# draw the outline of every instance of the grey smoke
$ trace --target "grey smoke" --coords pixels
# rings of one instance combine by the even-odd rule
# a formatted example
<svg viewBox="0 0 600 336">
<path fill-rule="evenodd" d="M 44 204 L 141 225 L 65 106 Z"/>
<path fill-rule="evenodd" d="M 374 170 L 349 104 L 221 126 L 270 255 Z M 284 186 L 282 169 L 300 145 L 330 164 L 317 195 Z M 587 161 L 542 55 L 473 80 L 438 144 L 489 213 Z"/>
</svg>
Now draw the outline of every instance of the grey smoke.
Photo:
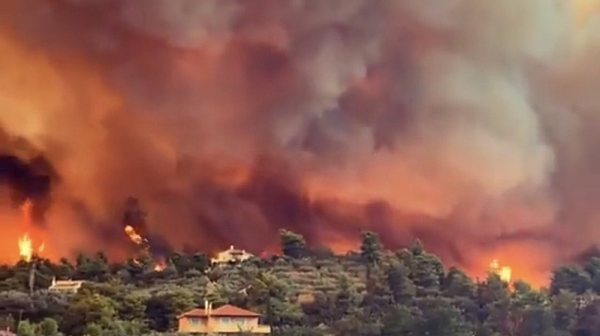
<svg viewBox="0 0 600 336">
<path fill-rule="evenodd" d="M 600 130 L 597 57 L 600 51 L 598 16 L 593 16 L 585 26 L 575 23 L 575 1 L 521 0 L 486 2 L 475 0 L 351 0 L 236 1 L 232 0 L 63 1 L 55 2 L 39 1 L 2 3 L 0 34 L 25 55 L 44 55 L 24 62 L 47 62 L 40 68 L 51 73 L 40 80 L 64 100 L 28 110 L 35 118 L 54 121 L 27 132 L 14 114 L 0 115 L 0 122 L 10 134 L 31 138 L 46 151 L 64 180 L 49 220 L 54 227 L 77 221 L 67 204 L 77 199 L 96 222 L 109 223 L 126 197 L 138 197 L 148 209 L 148 227 L 177 246 L 191 245 L 210 246 L 238 243 L 254 250 L 276 241 L 277 227 L 292 227 L 307 234 L 314 242 L 356 238 L 360 229 L 385 231 L 387 243 L 399 245 L 418 232 L 461 245 L 484 250 L 493 241 L 544 244 L 542 255 L 552 264 L 578 249 L 570 241 L 591 245 L 598 241 L 596 204 L 600 201 L 599 158 L 596 147 Z M 14 77 L 0 81 L 0 101 L 10 95 Z M 471 248 L 463 248 L 464 258 L 446 252 L 449 260 L 469 258 Z M 40 75 L 23 71 L 24 78 Z M 372 215 L 383 210 L 386 216 Z"/>
</svg>

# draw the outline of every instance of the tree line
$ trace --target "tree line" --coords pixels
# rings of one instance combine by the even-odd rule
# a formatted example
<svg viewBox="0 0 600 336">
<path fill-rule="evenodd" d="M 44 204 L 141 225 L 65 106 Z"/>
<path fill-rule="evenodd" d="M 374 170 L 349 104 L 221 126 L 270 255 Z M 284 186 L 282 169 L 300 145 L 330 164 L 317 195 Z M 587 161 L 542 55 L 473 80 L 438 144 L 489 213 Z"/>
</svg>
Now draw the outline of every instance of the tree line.
<svg viewBox="0 0 600 336">
<path fill-rule="evenodd" d="M 174 333 L 177 328 L 177 317 L 180 313 L 201 306 L 207 299 L 216 305 L 228 303 L 260 312 L 272 327 L 274 335 L 295 336 L 331 335 L 336 336 L 437 336 L 587 336 L 600 335 L 600 258 L 592 258 L 583 265 L 568 265 L 557 268 L 552 274 L 548 288 L 536 289 L 521 281 L 507 283 L 491 272 L 484 281 L 475 281 L 457 267 L 445 268 L 439 258 L 427 251 L 418 240 L 411 247 L 395 251 L 385 250 L 375 232 L 364 232 L 360 250 L 339 257 L 325 249 L 310 249 L 301 235 L 283 229 L 280 233 L 282 255 L 265 258 L 254 258 L 240 263 L 221 266 L 210 265 L 210 257 L 203 253 L 169 255 L 164 270 L 155 271 L 153 259 L 148 255 L 122 262 L 110 262 L 102 252 L 94 255 L 79 255 L 73 262 L 63 259 L 58 262 L 37 258 L 33 292 L 29 292 L 31 264 L 24 262 L 0 266 L 0 330 L 15 330 L 18 335 L 130 336 Z M 88 281 L 76 294 L 57 293 L 46 290 L 54 277 Z"/>
</svg>

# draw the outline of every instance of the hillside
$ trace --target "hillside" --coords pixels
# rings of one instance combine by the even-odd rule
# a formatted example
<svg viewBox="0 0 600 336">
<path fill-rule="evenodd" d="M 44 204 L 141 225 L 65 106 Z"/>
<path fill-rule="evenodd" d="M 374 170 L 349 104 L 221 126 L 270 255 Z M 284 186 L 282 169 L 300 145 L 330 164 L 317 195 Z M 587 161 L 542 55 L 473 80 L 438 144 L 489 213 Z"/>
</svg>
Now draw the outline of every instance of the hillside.
<svg viewBox="0 0 600 336">
<path fill-rule="evenodd" d="M 583 266 L 565 266 L 555 270 L 549 289 L 536 290 L 522 282 L 508 283 L 492 272 L 484 282 L 475 282 L 457 268 L 445 269 L 437 257 L 428 253 L 418 241 L 410 248 L 394 252 L 384 250 L 376 234 L 365 232 L 360 252 L 339 256 L 309 249 L 301 236 L 282 230 L 282 255 L 265 259 L 253 258 L 242 262 L 222 265 L 209 265 L 209 258 L 201 253 L 191 255 L 175 254 L 168 256 L 166 266 L 158 270 L 149 254 L 123 263 L 111 263 L 100 253 L 93 256 L 80 255 L 72 266 L 66 259 L 55 263 L 40 258 L 0 267 L 0 328 L 18 330 L 19 335 L 129 336 L 172 333 L 177 330 L 176 318 L 180 313 L 203 305 L 206 299 L 217 306 L 228 303 L 260 312 L 264 321 L 272 326 L 274 335 L 333 335 L 337 336 L 448 335 L 456 336 L 479 335 L 513 335 L 517 336 L 548 335 L 597 335 L 600 327 L 600 259 L 592 258 Z M 46 289 L 53 277 L 81 279 L 87 282 L 76 294 L 54 293 Z M 32 279 L 30 270 L 34 264 L 36 268 Z"/>
</svg>

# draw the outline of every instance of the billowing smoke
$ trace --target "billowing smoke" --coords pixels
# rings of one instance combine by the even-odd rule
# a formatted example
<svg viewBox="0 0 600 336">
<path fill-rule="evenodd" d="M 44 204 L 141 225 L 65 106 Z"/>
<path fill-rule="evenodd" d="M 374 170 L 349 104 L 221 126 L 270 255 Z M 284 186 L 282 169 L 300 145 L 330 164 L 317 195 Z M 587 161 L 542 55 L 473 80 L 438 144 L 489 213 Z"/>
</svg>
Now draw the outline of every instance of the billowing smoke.
<svg viewBox="0 0 600 336">
<path fill-rule="evenodd" d="M 0 155 L 0 182 L 6 183 L 9 188 L 13 206 L 21 206 L 28 200 L 32 200 L 34 220 L 38 222 L 42 221 L 44 213 L 49 207 L 51 199 L 50 195 L 52 180 L 54 177 L 51 166 L 43 157 L 36 157 L 30 162 L 25 162 L 13 155 Z"/>
<path fill-rule="evenodd" d="M 47 233 L 57 256 L 81 249 L 106 249 L 117 255 L 122 249 L 105 233 L 122 226 L 123 204 L 130 196 L 139 200 L 147 214 L 143 225 L 150 235 L 164 237 L 171 247 L 209 250 L 234 244 L 255 252 L 277 242 L 276 229 L 286 227 L 305 234 L 309 241 L 342 249 L 354 246 L 362 229 L 378 230 L 390 247 L 399 247 L 417 236 L 449 262 L 475 269 L 495 257 L 515 263 L 515 272 L 538 274 L 599 241 L 597 204 L 600 200 L 599 111 L 600 67 L 600 25 L 597 1 L 573 0 L 444 0 L 424 1 L 402 0 L 256 0 L 179 0 L 29 1 L 5 0 L 0 5 L 0 124 L 8 135 L 23 138 L 40 150 L 62 180 L 52 191 L 52 205 L 46 213 Z"/>
</svg>

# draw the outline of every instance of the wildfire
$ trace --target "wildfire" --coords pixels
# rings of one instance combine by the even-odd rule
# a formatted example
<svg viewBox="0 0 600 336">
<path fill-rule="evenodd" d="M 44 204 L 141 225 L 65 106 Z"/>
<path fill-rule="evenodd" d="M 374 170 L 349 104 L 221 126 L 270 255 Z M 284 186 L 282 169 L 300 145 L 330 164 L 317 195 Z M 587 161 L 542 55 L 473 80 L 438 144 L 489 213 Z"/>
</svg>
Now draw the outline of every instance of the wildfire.
<svg viewBox="0 0 600 336">
<path fill-rule="evenodd" d="M 28 234 L 26 234 L 21 237 L 20 237 L 18 241 L 19 251 L 20 258 L 27 262 L 29 262 L 30 261 L 33 255 L 33 249 L 31 240 Z"/>
<path fill-rule="evenodd" d="M 28 233 L 26 233 L 18 239 L 19 255 L 23 261 L 30 262 L 33 257 L 34 253 L 33 241 Z M 27 199 L 22 206 L 21 209 L 23 215 L 23 219 L 26 226 L 31 227 L 32 220 L 31 219 L 31 215 L 33 204 L 31 200 Z M 45 244 L 43 241 L 37 249 L 37 255 L 42 254 L 45 248 Z"/>
<path fill-rule="evenodd" d="M 22 260 L 27 261 L 25 262 L 30 262 L 34 254 L 33 244 L 31 239 L 28 234 L 25 234 L 18 239 L 19 254 Z M 43 241 L 37 250 L 37 254 L 42 254 L 45 248 L 45 244 Z"/>
<path fill-rule="evenodd" d="M 128 225 L 123 228 L 125 232 L 129 239 L 137 245 L 141 245 L 142 249 L 148 251 L 149 247 L 148 240 L 143 237 L 137 232 L 133 226 Z M 160 260 L 155 263 L 154 271 L 158 272 L 162 272 L 167 266 L 165 260 Z M 143 265 L 140 261 L 134 258 L 133 261 L 136 265 Z"/>
<path fill-rule="evenodd" d="M 165 263 L 161 261 L 161 262 L 156 263 L 155 268 L 154 266 L 154 271 L 158 272 L 162 272 L 166 267 L 166 263 Z"/>
<path fill-rule="evenodd" d="M 490 271 L 498 275 L 502 281 L 506 282 L 510 282 L 511 280 L 512 270 L 510 267 L 506 266 L 500 266 L 498 261 L 499 260 L 495 259 L 491 262 L 490 267 Z"/>
<path fill-rule="evenodd" d="M 140 245 L 144 242 L 144 238 L 136 232 L 134 228 L 132 226 L 128 225 L 123 229 L 128 236 L 135 244 Z"/>
</svg>

